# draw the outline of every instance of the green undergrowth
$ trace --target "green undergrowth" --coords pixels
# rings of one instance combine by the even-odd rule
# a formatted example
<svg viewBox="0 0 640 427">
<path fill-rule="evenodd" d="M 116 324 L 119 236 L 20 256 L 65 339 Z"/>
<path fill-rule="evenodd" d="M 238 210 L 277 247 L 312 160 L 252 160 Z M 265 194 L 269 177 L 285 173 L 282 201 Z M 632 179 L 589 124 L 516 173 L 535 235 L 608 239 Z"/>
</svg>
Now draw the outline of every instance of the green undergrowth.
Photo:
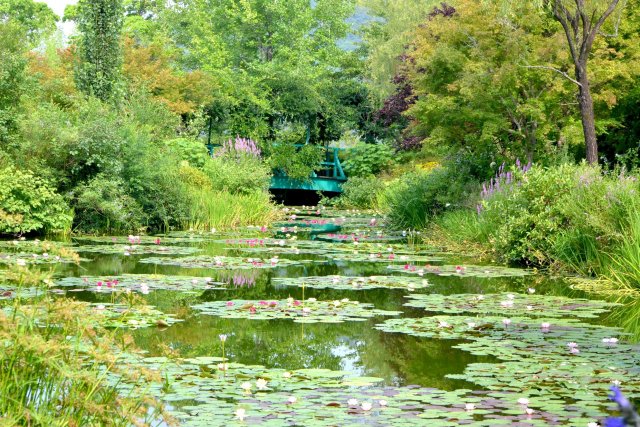
<svg viewBox="0 0 640 427">
<path fill-rule="evenodd" d="M 483 195 L 476 209 L 459 209 L 446 212 L 432 219 L 424 233 L 426 243 L 456 251 L 469 252 L 505 263 L 527 265 L 574 273 L 587 277 L 596 277 L 609 284 L 606 289 L 640 289 L 640 197 L 640 187 L 637 174 L 620 171 L 605 171 L 586 165 L 573 165 L 565 164 L 549 168 L 535 167 L 525 173 L 514 171 L 512 182 L 503 182 L 500 188 Z"/>
</svg>

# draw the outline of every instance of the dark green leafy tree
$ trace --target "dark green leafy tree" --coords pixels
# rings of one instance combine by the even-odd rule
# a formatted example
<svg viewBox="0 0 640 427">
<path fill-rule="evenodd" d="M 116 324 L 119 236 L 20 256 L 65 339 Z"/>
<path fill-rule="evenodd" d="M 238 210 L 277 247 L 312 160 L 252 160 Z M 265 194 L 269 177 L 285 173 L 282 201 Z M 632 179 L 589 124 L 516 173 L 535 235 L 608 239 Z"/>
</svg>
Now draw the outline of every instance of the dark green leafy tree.
<svg viewBox="0 0 640 427">
<path fill-rule="evenodd" d="M 122 53 L 120 41 L 120 36 L 123 23 L 123 6 L 121 0 L 97 0 L 93 1 L 81 0 L 78 4 L 75 18 L 81 35 L 78 44 L 80 62 L 76 71 L 76 79 L 78 87 L 85 93 L 96 97 L 104 101 L 112 100 L 117 90 L 122 62 Z"/>
<path fill-rule="evenodd" d="M 16 130 L 16 125 L 20 109 L 19 99 L 27 86 L 26 61 L 25 53 L 28 48 L 24 40 L 24 30 L 10 22 L 4 22 L 0 21 L 0 63 L 0 142 L 6 149 L 6 144 L 11 140 Z"/>
</svg>

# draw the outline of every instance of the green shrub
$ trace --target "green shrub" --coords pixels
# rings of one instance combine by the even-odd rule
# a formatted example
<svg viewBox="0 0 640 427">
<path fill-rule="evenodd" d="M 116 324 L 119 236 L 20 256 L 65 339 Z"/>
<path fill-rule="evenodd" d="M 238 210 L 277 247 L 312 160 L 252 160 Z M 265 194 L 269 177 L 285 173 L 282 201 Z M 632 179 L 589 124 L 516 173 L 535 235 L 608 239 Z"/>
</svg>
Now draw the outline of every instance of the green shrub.
<svg viewBox="0 0 640 427">
<path fill-rule="evenodd" d="M 336 202 L 340 207 L 347 208 L 354 208 L 369 209 L 377 207 L 377 198 L 384 190 L 384 183 L 372 175 L 367 177 L 351 177 L 348 181 L 343 184 L 343 193 Z"/>
<path fill-rule="evenodd" d="M 97 175 L 104 172 L 112 176 L 117 176 L 122 173 L 123 163 L 127 159 L 126 150 L 129 142 L 125 137 L 126 125 L 128 124 L 124 118 L 118 115 L 115 110 L 95 99 L 90 99 L 79 112 L 80 121 L 77 139 L 70 147 L 70 165 L 71 183 L 75 185 L 81 182 L 87 182 Z"/>
<path fill-rule="evenodd" d="M 44 180 L 27 171 L 22 171 L 10 166 L 5 166 L 0 171 L 0 233 L 21 233 L 36 232 L 47 233 L 66 232 L 70 230 L 73 217 L 68 206 L 60 195 Z"/>
<path fill-rule="evenodd" d="M 565 164 L 550 168 L 535 167 L 514 182 L 484 200 L 479 220 L 488 244 L 499 258 L 505 261 L 539 265 L 549 265 L 558 263 L 580 272 L 590 274 L 602 271 L 606 263 L 605 254 L 615 250 L 627 237 L 633 212 L 640 211 L 639 187 L 636 177 L 620 174 L 602 174 L 601 170 L 587 165 L 573 165 Z"/>
<path fill-rule="evenodd" d="M 287 143 L 280 143 L 272 146 L 269 158 L 269 164 L 272 169 L 284 172 L 289 178 L 301 181 L 305 181 L 310 179 L 313 172 L 319 168 L 324 158 L 324 151 L 322 147 L 310 144 L 305 145 L 298 149 L 293 144 Z"/>
<path fill-rule="evenodd" d="M 145 216 L 141 206 L 130 196 L 126 192 L 126 185 L 121 179 L 111 178 L 104 175 L 99 175 L 88 183 L 80 186 L 76 189 L 77 195 L 75 201 L 76 222 L 75 229 L 82 232 L 95 233 L 106 232 L 117 233 L 136 232 L 142 228 Z"/>
<path fill-rule="evenodd" d="M 394 162 L 394 151 L 388 144 L 374 144 L 360 143 L 355 146 L 347 150 L 345 154 L 346 159 L 343 163 L 343 167 L 348 177 L 362 177 L 371 175 L 375 175 L 388 169 Z"/>
<path fill-rule="evenodd" d="M 223 157 L 216 157 L 207 160 L 204 166 L 204 171 L 210 179 L 214 190 L 221 192 L 225 191 L 234 194 L 249 194 L 257 192 L 264 192 L 268 190 L 271 177 L 271 170 L 262 160 L 254 156 L 245 155 L 241 155 L 235 158 Z"/>
<path fill-rule="evenodd" d="M 145 225 L 151 229 L 167 229 L 180 226 L 188 217 L 190 199 L 188 193 L 188 185 L 182 182 L 179 161 L 173 154 L 160 148 L 156 150 L 145 150 L 143 155 L 134 163 L 126 165 L 129 172 L 127 181 L 129 188 L 129 193 L 141 206 L 145 214 Z"/>
<path fill-rule="evenodd" d="M 165 142 L 165 144 L 180 160 L 185 161 L 191 166 L 199 168 L 203 167 L 209 156 L 206 146 L 202 142 L 195 139 L 185 138 L 177 138 Z"/>
<path fill-rule="evenodd" d="M 189 188 L 193 188 L 207 190 L 212 190 L 213 186 L 211 180 L 207 174 L 203 171 L 194 167 L 193 167 L 186 163 L 182 163 L 179 168 L 179 173 L 181 181 L 186 184 Z"/>
<path fill-rule="evenodd" d="M 534 167 L 519 180 L 501 189 L 483 202 L 483 210 L 481 214 L 481 221 L 486 230 L 490 230 L 490 243 L 502 260 L 509 262 L 522 262 L 542 265 L 550 262 L 556 235 L 567 227 L 568 219 L 562 210 L 558 200 L 571 190 L 574 185 L 575 166 L 563 165 L 559 167 L 549 169 Z"/>
<path fill-rule="evenodd" d="M 396 228 L 405 229 L 418 229 L 426 227 L 432 218 L 442 213 L 446 209 L 461 206 L 477 189 L 477 184 L 467 181 L 467 175 L 456 173 L 452 168 L 440 167 L 428 172 L 413 172 L 405 175 L 388 187 L 384 194 L 383 201 L 387 208 L 390 224 Z"/>
</svg>

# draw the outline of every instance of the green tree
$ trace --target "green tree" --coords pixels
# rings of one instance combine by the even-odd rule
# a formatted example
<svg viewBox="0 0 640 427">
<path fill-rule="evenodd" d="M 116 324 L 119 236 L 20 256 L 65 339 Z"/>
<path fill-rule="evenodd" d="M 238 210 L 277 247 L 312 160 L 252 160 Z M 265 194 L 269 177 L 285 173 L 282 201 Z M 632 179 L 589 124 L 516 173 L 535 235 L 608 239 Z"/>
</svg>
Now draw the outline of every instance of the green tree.
<svg viewBox="0 0 640 427">
<path fill-rule="evenodd" d="M 120 71 L 122 60 L 122 51 L 120 43 L 120 37 L 123 21 L 123 11 L 122 0 L 80 0 L 77 7 L 75 18 L 81 35 L 78 44 L 80 62 L 76 71 L 76 79 L 78 87 L 84 92 L 105 101 L 113 99 L 120 77 Z"/>
<path fill-rule="evenodd" d="M 5 22 L 9 20 L 15 24 L 19 25 L 26 31 L 28 39 L 32 43 L 36 43 L 42 39 L 42 37 L 51 34 L 56 28 L 56 23 L 59 18 L 45 3 L 28 0 L 3 0 L 0 4 L 0 22 Z"/>
<path fill-rule="evenodd" d="M 553 15 L 563 28 L 567 41 L 571 59 L 573 63 L 575 79 L 570 79 L 579 87 L 578 102 L 580 107 L 581 119 L 584 133 L 587 161 L 593 164 L 598 162 L 598 148 L 596 136 L 594 105 L 591 89 L 591 84 L 588 74 L 588 63 L 596 37 L 599 35 L 607 19 L 613 14 L 620 3 L 620 0 L 577 0 L 570 2 L 566 0 L 544 0 L 545 5 L 553 10 Z"/>
<path fill-rule="evenodd" d="M 340 49 L 336 42 L 347 35 L 350 26 L 344 21 L 354 12 L 355 5 L 353 0 L 321 0 L 313 3 L 306 0 L 249 0 L 240 2 L 233 0 L 189 0 L 175 5 L 158 16 L 172 29 L 171 36 L 177 46 L 184 46 L 183 66 L 190 69 L 203 69 L 220 85 L 210 109 L 216 133 L 224 139 L 239 134 L 261 140 L 273 138 L 277 129 L 296 123 L 312 127 L 312 140 L 326 140 L 338 135 L 347 122 L 355 116 L 351 103 L 359 92 L 353 72 L 354 54 Z M 345 92 L 338 92 L 335 87 L 342 88 Z"/>
<path fill-rule="evenodd" d="M 28 79 L 26 72 L 27 59 L 25 55 L 28 48 L 25 42 L 25 31 L 11 22 L 0 22 L 0 39 L 4 41 L 0 45 L 0 141 L 5 149 L 7 144 L 12 140 L 17 127 L 17 122 L 21 107 L 20 100 L 23 93 L 27 87 Z"/>
<path fill-rule="evenodd" d="M 392 80 L 401 64 L 400 58 L 406 47 L 411 41 L 415 31 L 440 2 L 439 0 L 358 0 L 358 4 L 363 7 L 368 17 L 367 23 L 361 28 L 361 34 L 366 55 L 366 69 L 365 73 L 372 98 L 377 105 L 381 105 L 382 101 L 392 94 L 396 87 Z"/>
<path fill-rule="evenodd" d="M 571 105 L 561 105 L 571 92 L 569 83 L 525 66 L 531 63 L 553 63 L 563 54 L 561 34 L 548 30 L 552 22 L 531 6 L 523 5 L 518 9 L 518 18 L 505 20 L 498 5 L 483 5 L 471 0 L 460 0 L 455 3 L 456 13 L 452 17 L 436 16 L 428 20 L 417 32 L 407 63 L 409 67 L 408 75 L 416 97 L 415 103 L 407 112 L 413 120 L 412 127 L 414 133 L 426 139 L 426 144 L 451 147 L 474 153 L 488 153 L 495 158 L 527 158 L 531 160 L 546 153 L 550 154 L 557 150 L 557 142 L 570 143 L 572 135 L 562 135 L 563 130 L 570 128 L 573 111 Z"/>
</svg>

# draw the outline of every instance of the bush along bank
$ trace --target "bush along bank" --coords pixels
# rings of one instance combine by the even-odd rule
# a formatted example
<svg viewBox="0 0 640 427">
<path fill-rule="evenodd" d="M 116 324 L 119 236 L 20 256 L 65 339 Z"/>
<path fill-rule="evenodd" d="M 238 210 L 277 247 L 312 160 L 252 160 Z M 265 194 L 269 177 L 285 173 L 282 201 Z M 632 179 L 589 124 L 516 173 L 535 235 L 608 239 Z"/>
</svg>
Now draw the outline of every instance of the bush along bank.
<svg viewBox="0 0 640 427">
<path fill-rule="evenodd" d="M 565 271 L 605 279 L 619 288 L 640 289 L 640 185 L 637 173 L 623 170 L 606 171 L 586 164 L 564 164 L 548 167 L 533 166 L 516 164 L 511 168 L 501 167 L 494 178 L 481 185 L 480 195 L 464 201 L 442 203 L 438 198 L 446 197 L 443 192 L 435 192 L 424 200 L 420 206 L 406 213 L 409 203 L 390 205 L 390 216 L 398 224 L 406 226 L 417 225 L 424 228 L 425 238 L 431 243 L 454 250 L 471 250 L 499 262 Z M 430 174 L 423 177 L 424 181 L 438 182 L 440 175 Z M 418 221 L 414 214 L 419 208 L 424 210 Z M 423 181 L 417 188 L 430 188 Z"/>
</svg>

